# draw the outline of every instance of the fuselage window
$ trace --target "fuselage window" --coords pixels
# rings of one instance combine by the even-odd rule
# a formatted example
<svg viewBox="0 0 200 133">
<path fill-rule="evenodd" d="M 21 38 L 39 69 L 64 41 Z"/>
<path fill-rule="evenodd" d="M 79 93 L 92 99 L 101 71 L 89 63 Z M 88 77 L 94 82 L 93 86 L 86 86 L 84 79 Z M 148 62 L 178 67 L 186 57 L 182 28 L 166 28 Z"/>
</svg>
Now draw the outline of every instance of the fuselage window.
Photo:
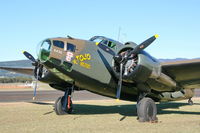
<svg viewBox="0 0 200 133">
<path fill-rule="evenodd" d="M 117 45 L 116 44 L 110 41 L 109 40 L 108 47 L 113 48 Z"/>
<path fill-rule="evenodd" d="M 105 44 L 103 45 L 107 46 L 111 48 L 113 48 L 117 45 L 116 44 L 112 42 L 107 40 L 103 40 L 102 42 L 101 40 L 101 44 Z"/>
<path fill-rule="evenodd" d="M 103 40 L 102 42 L 101 40 L 101 43 L 107 46 L 108 46 L 108 41 L 107 40 Z"/>
<path fill-rule="evenodd" d="M 53 45 L 60 48 L 64 48 L 64 42 L 56 40 L 53 40 Z"/>
<path fill-rule="evenodd" d="M 73 44 L 69 43 L 67 43 L 67 50 L 73 52 L 75 52 L 76 48 L 77 47 Z"/>
</svg>

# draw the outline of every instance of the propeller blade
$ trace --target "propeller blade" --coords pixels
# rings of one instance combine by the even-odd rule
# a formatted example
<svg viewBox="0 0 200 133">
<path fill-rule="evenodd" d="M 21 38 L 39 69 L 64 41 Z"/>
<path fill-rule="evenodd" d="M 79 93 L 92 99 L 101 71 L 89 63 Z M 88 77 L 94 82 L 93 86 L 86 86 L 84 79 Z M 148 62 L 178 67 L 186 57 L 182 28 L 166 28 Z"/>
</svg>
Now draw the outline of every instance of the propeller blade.
<svg viewBox="0 0 200 133">
<path fill-rule="evenodd" d="M 118 101 L 120 99 L 121 91 L 122 83 L 123 69 L 123 65 L 121 62 L 120 67 L 120 73 L 118 83 L 117 92 L 116 97 Z"/>
<path fill-rule="evenodd" d="M 113 57 L 114 60 L 119 63 L 124 62 L 126 62 L 131 55 L 134 54 L 135 55 L 139 53 L 147 47 L 160 36 L 156 34 L 156 35 L 153 36 L 146 40 L 140 44 L 138 45 L 124 57 L 120 56 L 122 55 L 117 55 Z"/>
<path fill-rule="evenodd" d="M 156 34 L 156 35 L 153 36 L 143 42 L 135 47 L 132 51 L 130 51 L 125 59 L 126 61 L 133 53 L 135 55 L 139 53 L 147 47 L 154 41 L 157 40 L 155 39 L 159 37 L 160 36 Z"/>
<path fill-rule="evenodd" d="M 37 80 L 34 86 L 34 91 L 33 100 L 35 100 L 37 87 Z"/>
<path fill-rule="evenodd" d="M 32 65 L 35 66 L 36 72 L 36 80 L 34 85 L 34 89 L 33 100 L 35 100 L 37 88 L 38 86 L 38 81 L 40 68 L 40 64 L 39 60 L 36 60 L 31 54 L 26 51 L 23 51 L 23 53 L 27 58 L 33 62 Z"/>
<path fill-rule="evenodd" d="M 37 88 L 38 87 L 38 83 L 39 71 L 39 66 L 36 71 L 36 80 L 34 88 L 33 100 L 35 100 Z"/>
<path fill-rule="evenodd" d="M 29 53 L 27 51 L 23 51 L 23 53 L 27 58 L 33 62 L 36 62 L 35 58 Z"/>
</svg>

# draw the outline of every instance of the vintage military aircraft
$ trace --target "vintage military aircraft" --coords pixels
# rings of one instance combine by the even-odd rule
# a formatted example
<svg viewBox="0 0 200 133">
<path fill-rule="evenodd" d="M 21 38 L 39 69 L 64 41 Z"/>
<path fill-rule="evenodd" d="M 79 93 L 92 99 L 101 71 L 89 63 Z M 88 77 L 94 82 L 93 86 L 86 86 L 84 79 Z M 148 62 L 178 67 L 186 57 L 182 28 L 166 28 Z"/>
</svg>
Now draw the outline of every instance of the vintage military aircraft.
<svg viewBox="0 0 200 133">
<path fill-rule="evenodd" d="M 34 69 L 24 68 L 16 68 L 0 67 L 0 68 L 26 74 L 34 74 L 37 80 L 47 83 L 52 87 L 59 90 L 64 91 L 64 96 L 58 98 L 55 103 L 55 111 L 57 115 L 61 115 L 69 113 L 72 113 L 73 105 L 71 97 L 73 90 L 80 89 L 84 89 L 101 95 L 124 100 L 137 101 L 137 112 L 139 121 L 143 122 L 148 121 L 156 121 L 157 110 L 155 102 L 170 101 L 185 99 L 190 99 L 187 101 L 191 104 L 193 103 L 191 99 L 194 94 L 193 90 L 200 87 L 200 60 L 189 60 L 185 61 L 161 63 L 156 59 L 143 50 L 152 43 L 159 35 L 155 35 L 138 45 L 133 42 L 128 42 L 124 44 L 106 37 L 100 36 L 95 36 L 88 40 L 80 40 L 69 36 L 64 38 L 50 38 L 46 39 L 39 44 L 38 51 L 38 59 L 36 60 L 32 55 L 25 51 L 22 53 L 33 62 Z M 36 94 L 36 87 L 34 93 L 34 98 Z"/>
</svg>

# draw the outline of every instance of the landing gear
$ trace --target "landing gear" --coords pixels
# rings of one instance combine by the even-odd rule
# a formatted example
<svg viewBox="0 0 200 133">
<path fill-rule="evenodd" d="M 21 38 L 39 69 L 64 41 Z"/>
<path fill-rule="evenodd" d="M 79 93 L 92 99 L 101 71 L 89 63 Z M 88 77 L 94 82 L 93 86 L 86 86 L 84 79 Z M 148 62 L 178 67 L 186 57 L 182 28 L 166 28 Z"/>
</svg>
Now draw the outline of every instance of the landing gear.
<svg viewBox="0 0 200 133">
<path fill-rule="evenodd" d="M 137 106 L 137 113 L 139 122 L 157 122 L 157 120 L 158 120 L 156 116 L 157 114 L 157 108 L 155 102 L 150 98 L 146 97 L 145 98 L 146 94 L 141 94 L 138 99 Z"/>
<path fill-rule="evenodd" d="M 193 105 L 194 104 L 191 98 L 188 99 L 188 104 L 191 105 Z"/>
<path fill-rule="evenodd" d="M 69 87 L 71 88 L 66 89 L 64 96 L 58 98 L 55 103 L 55 111 L 57 115 L 71 114 L 73 110 L 73 104 L 71 99 L 71 95 L 73 90 L 73 87 Z"/>
</svg>

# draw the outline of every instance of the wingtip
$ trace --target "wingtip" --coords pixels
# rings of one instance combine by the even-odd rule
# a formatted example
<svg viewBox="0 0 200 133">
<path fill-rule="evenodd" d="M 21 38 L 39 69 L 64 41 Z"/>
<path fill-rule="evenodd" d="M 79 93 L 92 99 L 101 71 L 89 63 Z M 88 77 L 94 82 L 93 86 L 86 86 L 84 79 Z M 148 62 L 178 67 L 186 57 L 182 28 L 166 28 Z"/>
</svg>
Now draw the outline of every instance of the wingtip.
<svg viewBox="0 0 200 133">
<path fill-rule="evenodd" d="M 23 55 L 25 52 L 26 51 L 22 51 Z"/>
</svg>

